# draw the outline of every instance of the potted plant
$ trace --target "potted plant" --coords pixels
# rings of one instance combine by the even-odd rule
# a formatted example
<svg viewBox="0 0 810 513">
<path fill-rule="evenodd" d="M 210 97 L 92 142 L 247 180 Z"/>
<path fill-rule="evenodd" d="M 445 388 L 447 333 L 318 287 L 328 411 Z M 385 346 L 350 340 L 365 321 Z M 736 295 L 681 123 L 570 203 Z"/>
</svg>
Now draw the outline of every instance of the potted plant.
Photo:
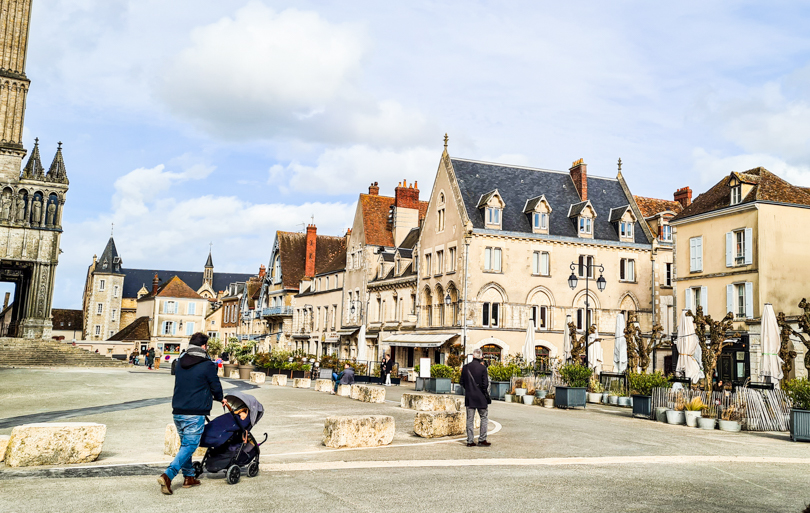
<svg viewBox="0 0 810 513">
<path fill-rule="evenodd" d="M 494 362 L 488 368 L 488 374 L 490 381 L 490 393 L 492 400 L 504 400 L 504 397 L 509 390 L 511 377 L 519 372 L 519 368 L 513 364 L 503 364 L 499 362 Z"/>
<path fill-rule="evenodd" d="M 210 356 L 215 360 L 218 355 L 220 355 L 225 345 L 217 338 L 210 338 L 207 343 L 207 351 Z"/>
<path fill-rule="evenodd" d="M 527 390 L 525 395 L 523 395 L 523 403 L 526 405 L 533 405 L 535 401 L 535 395 L 536 389 L 534 383 L 534 379 L 535 378 L 531 377 L 526 379 Z"/>
<path fill-rule="evenodd" d="M 555 394 L 556 393 L 552 392 L 547 394 L 543 400 L 543 406 L 546 408 L 554 408 L 555 396 Z"/>
<path fill-rule="evenodd" d="M 668 388 L 670 384 L 667 378 L 659 371 L 650 374 L 632 372 L 628 373 L 628 382 L 631 393 L 633 411 L 632 416 L 641 416 L 648 418 L 652 418 L 652 391 L 656 388 Z"/>
<path fill-rule="evenodd" d="M 718 423 L 720 430 L 730 432 L 739 432 L 741 429 L 741 423 L 743 415 L 742 413 L 742 409 L 734 405 L 730 405 L 722 410 Z"/>
<path fill-rule="evenodd" d="M 713 405 L 706 405 L 703 410 L 701 417 L 697 418 L 697 423 L 699 428 L 705 430 L 714 430 L 716 426 L 717 419 L 716 418 L 716 407 Z"/>
<path fill-rule="evenodd" d="M 700 397 L 695 397 L 688 402 L 687 402 L 684 409 L 686 425 L 690 427 L 697 427 L 697 419 L 702 416 L 702 411 L 707 406 Z"/>
<path fill-rule="evenodd" d="M 618 405 L 618 398 L 622 393 L 623 387 L 621 381 L 617 380 L 612 380 L 609 385 L 609 396 L 608 400 L 609 404 L 614 405 Z"/>
<path fill-rule="evenodd" d="M 670 409 L 667 407 L 656 407 L 655 410 L 655 419 L 656 421 L 666 423 L 667 421 L 666 412 Z"/>
<path fill-rule="evenodd" d="M 233 363 L 237 361 L 237 354 L 241 346 L 238 343 L 238 339 L 233 337 L 228 340 L 228 343 L 225 349 L 229 356 L 228 363 L 223 364 L 225 378 L 229 378 L 232 371 L 238 369 L 238 364 Z"/>
<path fill-rule="evenodd" d="M 566 364 L 560 368 L 560 376 L 568 386 L 556 386 L 556 398 L 555 403 L 558 408 L 586 407 L 586 390 L 593 371 L 592 369 L 578 364 Z"/>
<path fill-rule="evenodd" d="M 519 377 L 512 377 L 512 387 L 515 396 L 520 397 L 526 395 L 527 391 L 527 387 L 525 378 Z"/>
<path fill-rule="evenodd" d="M 684 399 L 680 396 L 679 396 L 673 409 L 667 410 L 666 415 L 667 423 L 675 425 L 681 425 L 685 424 L 685 417 L 684 410 L 686 405 Z"/>
<path fill-rule="evenodd" d="M 451 379 L 451 383 L 453 384 L 454 390 L 457 395 L 464 395 L 464 389 L 461 385 L 461 366 L 456 366 L 458 367 L 453 367 L 453 371 Z"/>
<path fill-rule="evenodd" d="M 601 402 L 601 399 L 604 391 L 604 387 L 598 379 L 593 375 L 592 375 L 589 381 L 587 399 L 589 403 L 593 403 L 597 404 Z"/>
<path fill-rule="evenodd" d="M 539 379 L 536 385 L 535 393 L 535 397 L 540 400 L 545 399 L 548 393 L 548 389 L 549 385 L 548 381 L 544 379 Z"/>
<path fill-rule="evenodd" d="M 254 371 L 252 363 L 254 343 L 248 343 L 242 345 L 236 353 L 236 358 L 239 365 L 239 373 L 240 379 L 250 379 L 250 373 Z"/>
<path fill-rule="evenodd" d="M 443 364 L 435 364 L 430 367 L 431 378 L 427 379 L 425 385 L 425 390 L 432 393 L 442 394 L 451 393 L 451 380 L 453 373 L 453 368 Z"/>
<path fill-rule="evenodd" d="M 788 396 L 792 400 L 792 405 L 789 422 L 791 439 L 794 441 L 810 441 L 810 382 L 805 378 L 788 380 L 783 387 Z"/>
</svg>

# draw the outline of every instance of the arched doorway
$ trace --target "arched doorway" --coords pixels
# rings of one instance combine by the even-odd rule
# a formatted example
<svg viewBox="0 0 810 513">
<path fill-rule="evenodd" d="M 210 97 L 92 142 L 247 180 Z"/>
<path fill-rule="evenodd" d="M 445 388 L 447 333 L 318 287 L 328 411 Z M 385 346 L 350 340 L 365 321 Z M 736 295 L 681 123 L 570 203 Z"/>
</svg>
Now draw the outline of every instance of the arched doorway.
<svg viewBox="0 0 810 513">
<path fill-rule="evenodd" d="M 500 362 L 501 360 L 502 348 L 494 344 L 487 344 L 481 347 L 482 353 L 482 357 L 484 361 L 493 362 Z"/>
</svg>

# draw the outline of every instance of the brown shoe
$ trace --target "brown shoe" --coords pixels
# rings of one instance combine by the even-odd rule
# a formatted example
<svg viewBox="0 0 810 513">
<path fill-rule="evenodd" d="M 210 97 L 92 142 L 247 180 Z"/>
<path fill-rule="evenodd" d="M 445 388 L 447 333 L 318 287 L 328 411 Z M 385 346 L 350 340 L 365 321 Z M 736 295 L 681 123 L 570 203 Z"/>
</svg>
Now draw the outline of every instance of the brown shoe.
<svg viewBox="0 0 810 513">
<path fill-rule="evenodd" d="M 484 446 L 486 447 L 491 446 L 491 443 L 487 441 L 479 441 L 478 444 L 480 446 Z"/>
<path fill-rule="evenodd" d="M 185 477 L 184 479 L 183 488 L 188 488 L 201 485 L 201 481 L 199 480 L 195 477 Z"/>
<path fill-rule="evenodd" d="M 164 473 L 159 476 L 157 480 L 161 487 L 161 493 L 168 495 L 172 495 L 173 493 L 171 486 L 171 481 L 165 473 Z"/>
<path fill-rule="evenodd" d="M 475 447 L 476 445 L 476 443 L 466 443 L 467 447 Z"/>
</svg>

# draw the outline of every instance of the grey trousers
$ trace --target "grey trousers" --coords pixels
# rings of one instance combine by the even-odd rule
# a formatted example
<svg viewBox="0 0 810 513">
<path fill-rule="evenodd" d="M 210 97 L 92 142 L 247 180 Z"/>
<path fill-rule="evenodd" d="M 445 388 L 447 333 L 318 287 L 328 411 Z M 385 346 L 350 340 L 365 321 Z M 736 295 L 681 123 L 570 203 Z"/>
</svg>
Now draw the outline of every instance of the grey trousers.
<svg viewBox="0 0 810 513">
<path fill-rule="evenodd" d="M 479 442 L 486 441 L 487 435 L 488 413 L 488 408 L 474 408 L 466 407 L 466 423 L 467 443 L 474 443 L 474 431 L 475 413 L 478 412 L 480 419 L 480 429 Z"/>
</svg>

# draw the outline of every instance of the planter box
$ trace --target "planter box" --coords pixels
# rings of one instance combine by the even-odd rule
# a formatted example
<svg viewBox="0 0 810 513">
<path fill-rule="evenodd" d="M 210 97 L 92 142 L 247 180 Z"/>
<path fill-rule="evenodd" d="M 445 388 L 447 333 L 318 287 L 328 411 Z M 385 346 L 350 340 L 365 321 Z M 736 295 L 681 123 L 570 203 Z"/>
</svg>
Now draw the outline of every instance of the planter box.
<svg viewBox="0 0 810 513">
<path fill-rule="evenodd" d="M 533 395 L 523 395 L 522 398 L 524 404 L 527 405 L 533 405 L 535 400 L 535 396 Z"/>
<path fill-rule="evenodd" d="M 632 395 L 633 402 L 632 413 L 633 416 L 642 416 L 646 418 L 652 418 L 652 403 L 651 396 L 643 395 Z"/>
<path fill-rule="evenodd" d="M 355 383 L 369 383 L 371 382 L 370 377 L 366 376 L 355 376 L 354 381 L 355 379 Z"/>
<path fill-rule="evenodd" d="M 426 379 L 424 378 L 416 377 L 415 384 L 415 391 L 421 391 L 425 390 L 425 383 Z"/>
<path fill-rule="evenodd" d="M 723 431 L 732 432 L 738 432 L 741 430 L 741 426 L 740 422 L 736 421 L 730 421 L 719 419 L 718 421 L 719 429 Z"/>
<path fill-rule="evenodd" d="M 492 400 L 504 400 L 505 393 L 507 393 L 510 386 L 510 382 L 490 381 L 490 393 Z"/>
<path fill-rule="evenodd" d="M 697 419 L 699 429 L 707 430 L 714 430 L 716 426 L 716 418 L 705 418 L 701 417 Z"/>
<path fill-rule="evenodd" d="M 292 371 L 291 374 L 291 378 L 295 379 L 296 378 L 303 378 L 307 377 L 306 374 L 310 371 Z"/>
<path fill-rule="evenodd" d="M 599 404 L 601 401 L 602 394 L 600 393 L 594 393 L 588 392 L 587 394 L 588 402 L 594 404 Z"/>
<path fill-rule="evenodd" d="M 622 396 L 621 396 L 617 398 L 618 406 L 625 407 L 630 407 L 632 406 L 631 399 L 630 397 Z"/>
<path fill-rule="evenodd" d="M 610 395 L 609 398 L 609 404 L 613 405 L 617 405 L 619 397 L 618 396 Z"/>
<path fill-rule="evenodd" d="M 225 377 L 230 377 L 231 373 L 231 371 L 236 370 L 238 370 L 238 365 L 236 364 L 223 364 L 224 373 Z"/>
<path fill-rule="evenodd" d="M 463 387 L 459 384 L 454 384 L 453 386 L 455 389 L 455 394 L 463 396 L 465 395 L 465 391 Z"/>
<path fill-rule="evenodd" d="M 810 410 L 791 409 L 789 426 L 790 430 L 791 439 L 796 442 L 801 441 L 810 441 Z"/>
<path fill-rule="evenodd" d="M 253 366 L 254 365 L 251 364 L 247 365 L 241 365 L 238 367 L 240 379 L 250 380 L 250 373 L 253 372 Z"/>
<path fill-rule="evenodd" d="M 685 415 L 683 411 L 667 410 L 666 413 L 667 423 L 674 425 L 685 425 Z"/>
<path fill-rule="evenodd" d="M 451 393 L 452 387 L 451 378 L 426 378 L 425 381 L 425 391 L 438 394 L 446 394 Z"/>
<path fill-rule="evenodd" d="M 565 408 L 586 407 L 586 387 L 573 387 L 557 386 L 556 388 L 555 403 L 558 408 Z"/>
</svg>

